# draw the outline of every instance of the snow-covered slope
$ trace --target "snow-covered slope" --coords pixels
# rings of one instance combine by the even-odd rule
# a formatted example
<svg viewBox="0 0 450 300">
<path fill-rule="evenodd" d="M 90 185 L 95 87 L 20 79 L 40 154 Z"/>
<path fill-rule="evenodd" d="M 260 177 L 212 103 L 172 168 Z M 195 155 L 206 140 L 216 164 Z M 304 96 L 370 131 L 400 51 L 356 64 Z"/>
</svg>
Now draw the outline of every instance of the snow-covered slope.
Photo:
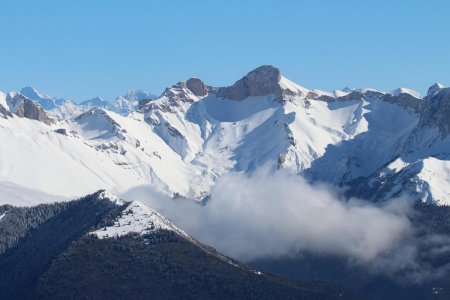
<svg viewBox="0 0 450 300">
<path fill-rule="evenodd" d="M 59 120 L 67 120 L 72 119 L 76 117 L 85 112 L 91 108 L 93 108 L 89 106 L 79 105 L 70 100 L 64 100 L 60 102 L 59 102 L 57 106 L 52 109 L 48 111 L 49 115 Z"/>
<path fill-rule="evenodd" d="M 99 229 L 91 233 L 95 235 L 99 238 L 111 238 L 123 236 L 132 233 L 136 233 L 140 235 L 145 235 L 162 230 L 171 231 L 187 239 L 191 239 L 192 238 L 167 219 L 154 210 L 143 204 L 137 201 L 132 202 L 127 204 L 126 208 L 122 211 L 122 215 L 116 220 L 113 225 Z"/>
<path fill-rule="evenodd" d="M 59 122 L 50 126 L 37 121 L 17 117 L 0 120 L 0 139 L 9 143 L 0 143 L 0 182 L 8 182 L 25 189 L 31 189 L 45 192 L 49 194 L 72 198 L 103 188 L 111 189 L 115 192 L 122 192 L 132 187 L 147 184 L 152 184 L 168 193 L 185 193 L 188 188 L 185 177 L 190 171 L 182 161 L 141 119 L 126 119 L 112 112 L 106 112 L 100 109 L 95 109 L 71 122 Z M 59 129 L 65 129 L 65 135 L 54 131 Z M 123 124 L 119 125 L 114 118 Z"/>
<path fill-rule="evenodd" d="M 167 88 L 158 99 L 143 102 L 139 111 L 121 111 L 122 115 L 94 106 L 85 105 L 75 117 L 73 106 L 63 117 L 62 107 L 71 105 L 69 101 L 59 106 L 59 121 L 52 124 L 17 118 L 0 119 L 0 138 L 9 142 L 0 144 L 0 180 L 20 187 L 65 197 L 73 197 L 104 188 L 120 193 L 141 185 L 152 185 L 171 196 L 179 196 L 200 200 L 206 197 L 217 180 L 223 175 L 230 172 L 250 173 L 261 167 L 282 168 L 305 175 L 312 180 L 325 181 L 339 185 L 350 185 L 361 195 L 370 180 L 374 193 L 366 197 L 381 200 L 405 190 L 428 194 L 422 200 L 450 203 L 450 189 L 447 183 L 448 166 L 447 161 L 450 155 L 449 124 L 450 90 L 435 84 L 423 100 L 415 91 L 403 88 L 387 93 L 369 89 L 347 89 L 330 93 L 317 90 L 309 90 L 283 77 L 278 69 L 271 66 L 263 66 L 252 71 L 230 87 L 215 88 L 207 85 L 197 78 L 192 78 Z M 131 92 L 122 98 L 121 103 L 129 104 L 146 95 L 136 92 Z M 401 158 L 406 167 L 398 168 L 396 158 Z M 389 178 L 390 186 L 382 183 Z M 117 105 L 116 110 L 123 110 L 123 106 Z"/>
<path fill-rule="evenodd" d="M 8 105 L 6 99 L 6 95 L 7 97 L 6 93 L 4 93 L 0 91 L 0 106 L 1 104 L 4 108 L 8 108 Z"/>
</svg>

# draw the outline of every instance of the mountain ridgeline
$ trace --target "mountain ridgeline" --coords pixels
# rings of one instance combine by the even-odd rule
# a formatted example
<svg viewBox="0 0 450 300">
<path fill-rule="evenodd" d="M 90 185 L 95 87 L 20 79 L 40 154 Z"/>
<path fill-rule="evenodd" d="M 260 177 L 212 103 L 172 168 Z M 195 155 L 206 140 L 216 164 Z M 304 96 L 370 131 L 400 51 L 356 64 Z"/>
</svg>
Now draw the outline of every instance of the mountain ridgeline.
<svg viewBox="0 0 450 300">
<path fill-rule="evenodd" d="M 272 66 L 261 66 L 227 87 L 212 87 L 195 77 L 179 82 L 165 89 L 158 98 L 137 89 L 117 98 L 114 104 L 95 98 L 78 105 L 70 101 L 48 96 L 31 88 L 25 88 L 19 93 L 0 94 L 0 137 L 8 142 L 0 145 L 3 154 L 0 160 L 0 181 L 9 185 L 0 189 L 10 193 L 17 189 L 69 199 L 103 188 L 119 193 L 144 185 L 150 185 L 172 197 L 180 197 L 201 201 L 208 198 L 212 187 L 225 175 L 235 172 L 251 173 L 264 166 L 302 175 L 312 181 L 350 187 L 349 195 L 377 202 L 404 195 L 420 201 L 444 205 L 450 203 L 450 180 L 447 175 L 450 170 L 450 146 L 448 110 L 450 101 L 450 89 L 438 84 L 433 85 L 423 99 L 418 92 L 405 88 L 384 92 L 366 88 L 328 92 L 307 89 L 285 78 L 278 69 Z M 37 156 L 21 155 L 31 150 Z M 2 200 L 5 204 L 20 200 Z M 31 199 L 23 199 L 23 202 L 30 203 Z"/>
</svg>

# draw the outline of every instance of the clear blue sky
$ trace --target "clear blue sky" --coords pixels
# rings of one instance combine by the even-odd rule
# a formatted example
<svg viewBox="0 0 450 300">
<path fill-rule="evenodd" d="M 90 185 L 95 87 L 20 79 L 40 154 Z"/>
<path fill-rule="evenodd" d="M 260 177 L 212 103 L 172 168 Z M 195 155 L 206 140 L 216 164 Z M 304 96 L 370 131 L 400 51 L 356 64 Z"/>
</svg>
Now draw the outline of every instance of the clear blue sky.
<svg viewBox="0 0 450 300">
<path fill-rule="evenodd" d="M 383 90 L 391 90 L 400 86 L 412 87 L 422 92 L 435 81 L 450 85 L 450 1 L 446 0 L 339 0 L 322 1 L 318 0 L 238 1 L 195 1 L 83 0 L 71 1 L 29 0 L 0 0 L 0 91 L 17 90 L 26 85 L 31 85 L 51 95 L 70 98 L 78 101 L 98 96 L 111 99 L 131 88 L 143 88 L 159 95 L 167 85 L 195 76 L 214 86 L 229 85 L 254 68 L 263 64 L 272 64 L 280 68 L 285 76 L 306 87 L 330 90 L 346 87 L 371 87 Z"/>
</svg>

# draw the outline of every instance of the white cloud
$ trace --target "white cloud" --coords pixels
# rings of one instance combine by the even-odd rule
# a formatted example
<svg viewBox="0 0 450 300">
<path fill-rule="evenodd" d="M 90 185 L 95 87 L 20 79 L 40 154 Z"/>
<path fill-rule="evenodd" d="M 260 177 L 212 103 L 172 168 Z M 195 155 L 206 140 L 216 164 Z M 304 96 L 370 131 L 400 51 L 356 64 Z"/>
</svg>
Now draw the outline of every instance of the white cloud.
<svg viewBox="0 0 450 300">
<path fill-rule="evenodd" d="M 383 253 L 395 248 L 402 240 L 411 235 L 411 226 L 407 216 L 410 210 L 407 200 L 397 199 L 378 205 L 355 199 L 346 201 L 339 196 L 340 192 L 325 185 L 310 185 L 304 178 L 279 171 L 274 174 L 264 169 L 250 176 L 238 173 L 226 175 L 213 188 L 210 199 L 203 207 L 190 201 L 165 199 L 148 188 L 137 188 L 123 195 L 125 199 L 136 200 L 146 203 L 171 219 L 179 226 L 202 242 L 215 247 L 226 255 L 245 261 L 261 258 L 286 256 L 305 251 L 316 253 L 347 256 L 362 262 L 372 261 Z"/>
</svg>

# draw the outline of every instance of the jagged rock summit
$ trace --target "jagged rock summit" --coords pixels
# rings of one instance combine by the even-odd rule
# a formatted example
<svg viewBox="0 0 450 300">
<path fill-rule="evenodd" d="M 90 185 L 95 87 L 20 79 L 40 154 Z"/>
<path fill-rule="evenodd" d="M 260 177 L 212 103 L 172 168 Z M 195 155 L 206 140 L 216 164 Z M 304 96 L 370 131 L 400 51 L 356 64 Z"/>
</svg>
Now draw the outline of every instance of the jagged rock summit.
<svg viewBox="0 0 450 300">
<path fill-rule="evenodd" d="M 197 78 L 191 78 L 184 82 L 182 82 L 183 87 L 184 87 L 190 90 L 194 95 L 199 96 L 203 96 L 207 95 L 208 91 L 208 87 L 205 85 L 203 81 Z"/>
<path fill-rule="evenodd" d="M 438 128 L 443 137 L 449 136 L 450 132 L 450 88 L 446 88 L 439 84 L 435 84 L 429 88 L 428 94 L 425 98 L 423 104 L 419 124 L 419 128 L 427 127 L 432 127 L 434 126 Z"/>
<path fill-rule="evenodd" d="M 281 88 L 279 84 L 281 77 L 280 70 L 270 65 L 264 65 L 250 72 L 230 87 L 222 88 L 218 89 L 218 96 L 240 101 L 251 96 L 263 96 L 273 94 L 278 96 L 281 95 Z"/>
<path fill-rule="evenodd" d="M 25 96 L 20 93 L 9 93 L 6 97 L 6 101 L 8 105 L 11 112 L 18 116 L 22 118 L 26 118 L 39 121 L 48 125 L 53 124 L 54 120 L 49 117 L 47 113 L 38 102 L 31 100 Z"/>
<path fill-rule="evenodd" d="M 255 69 L 229 87 L 225 87 L 217 89 L 217 96 L 226 98 L 228 99 L 240 101 L 252 96 L 262 96 L 273 95 L 277 97 L 281 97 L 298 95 L 302 95 L 306 96 L 310 91 L 294 83 L 282 76 L 279 69 L 271 65 L 264 65 Z"/>
<path fill-rule="evenodd" d="M 427 96 L 433 96 L 439 92 L 440 90 L 444 88 L 444 86 L 438 83 L 436 83 L 432 85 L 428 90 Z"/>
</svg>

